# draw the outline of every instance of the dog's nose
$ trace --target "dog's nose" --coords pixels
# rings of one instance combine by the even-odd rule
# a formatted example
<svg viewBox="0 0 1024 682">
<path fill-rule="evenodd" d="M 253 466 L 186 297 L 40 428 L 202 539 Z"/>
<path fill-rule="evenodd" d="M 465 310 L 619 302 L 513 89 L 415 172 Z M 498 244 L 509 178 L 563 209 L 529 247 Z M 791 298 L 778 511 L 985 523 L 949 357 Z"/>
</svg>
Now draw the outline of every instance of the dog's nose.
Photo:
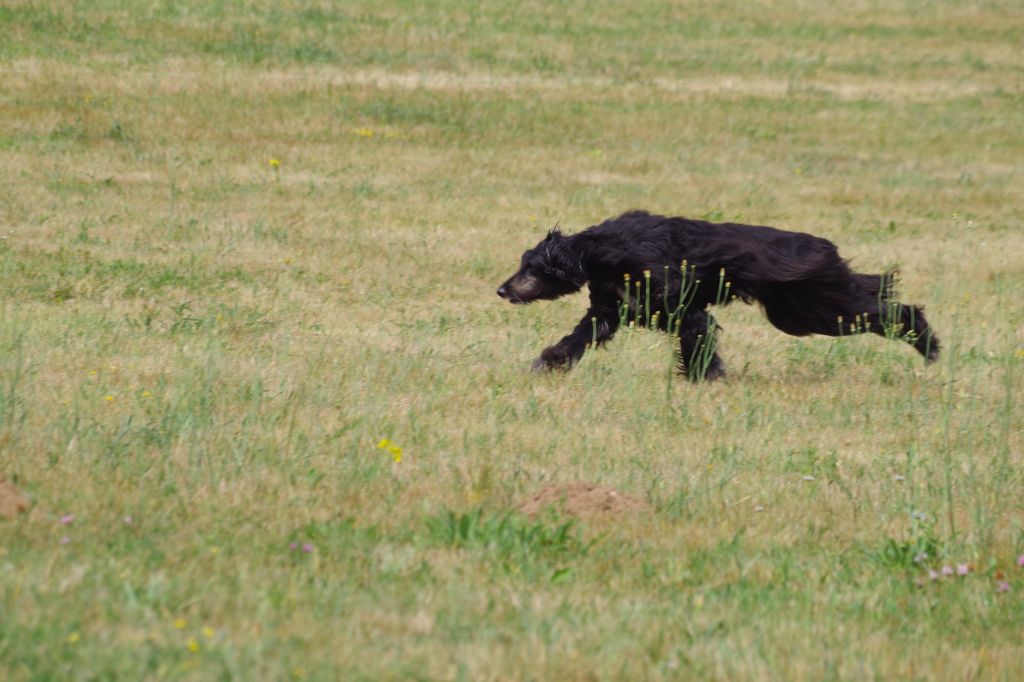
<svg viewBox="0 0 1024 682">
<path fill-rule="evenodd" d="M 507 291 L 506 287 L 503 285 L 497 289 L 497 295 L 502 298 L 506 298 L 507 296 Z"/>
</svg>

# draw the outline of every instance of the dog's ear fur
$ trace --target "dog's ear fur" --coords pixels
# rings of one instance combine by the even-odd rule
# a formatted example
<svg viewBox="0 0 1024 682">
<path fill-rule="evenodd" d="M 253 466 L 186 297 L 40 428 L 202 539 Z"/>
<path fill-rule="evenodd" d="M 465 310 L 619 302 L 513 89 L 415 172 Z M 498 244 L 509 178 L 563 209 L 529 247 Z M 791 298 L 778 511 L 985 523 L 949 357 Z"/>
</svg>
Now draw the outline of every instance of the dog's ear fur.
<svg viewBox="0 0 1024 682">
<path fill-rule="evenodd" d="M 559 278 L 580 287 L 586 283 L 586 277 L 579 259 L 572 249 L 568 239 L 563 235 L 556 225 L 548 234 L 543 243 L 544 247 L 544 257 L 550 273 Z"/>
</svg>

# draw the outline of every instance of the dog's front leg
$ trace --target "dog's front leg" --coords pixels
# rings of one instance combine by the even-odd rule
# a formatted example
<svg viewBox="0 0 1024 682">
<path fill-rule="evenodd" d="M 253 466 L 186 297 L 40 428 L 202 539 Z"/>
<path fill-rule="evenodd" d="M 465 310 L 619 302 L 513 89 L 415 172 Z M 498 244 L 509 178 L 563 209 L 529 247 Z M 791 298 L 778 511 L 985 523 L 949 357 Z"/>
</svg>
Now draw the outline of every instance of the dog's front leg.
<svg viewBox="0 0 1024 682">
<path fill-rule="evenodd" d="M 717 343 L 717 323 L 706 311 L 692 311 L 684 315 L 681 321 L 679 330 L 680 352 L 680 371 L 693 382 L 717 380 L 725 375 L 725 366 L 716 351 Z"/>
<path fill-rule="evenodd" d="M 619 323 L 619 316 L 616 298 L 609 296 L 596 296 L 592 291 L 590 308 L 574 329 L 557 343 L 546 348 L 530 367 L 535 371 L 569 370 L 581 359 L 588 346 L 595 341 L 600 345 L 613 338 Z"/>
</svg>

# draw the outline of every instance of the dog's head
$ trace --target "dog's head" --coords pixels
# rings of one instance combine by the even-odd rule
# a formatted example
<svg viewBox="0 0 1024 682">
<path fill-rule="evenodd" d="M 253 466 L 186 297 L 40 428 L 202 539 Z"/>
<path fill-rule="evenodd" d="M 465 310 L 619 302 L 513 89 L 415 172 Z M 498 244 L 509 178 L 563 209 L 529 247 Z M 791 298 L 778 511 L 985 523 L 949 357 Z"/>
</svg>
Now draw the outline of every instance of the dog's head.
<svg viewBox="0 0 1024 682">
<path fill-rule="evenodd" d="M 523 254 L 519 270 L 498 288 L 497 294 L 515 304 L 523 304 L 538 300 L 552 300 L 579 290 L 586 281 L 581 264 L 576 259 L 566 237 L 556 228 L 534 247 Z"/>
</svg>

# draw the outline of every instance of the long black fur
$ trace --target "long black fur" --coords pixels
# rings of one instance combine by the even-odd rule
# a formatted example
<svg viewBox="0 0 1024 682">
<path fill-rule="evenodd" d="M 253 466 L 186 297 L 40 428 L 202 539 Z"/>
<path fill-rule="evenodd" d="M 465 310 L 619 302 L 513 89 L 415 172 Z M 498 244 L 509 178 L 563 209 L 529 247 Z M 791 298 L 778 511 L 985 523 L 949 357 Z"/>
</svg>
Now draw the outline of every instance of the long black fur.
<svg viewBox="0 0 1024 682">
<path fill-rule="evenodd" d="M 893 302 L 892 273 L 864 274 L 853 272 L 830 241 L 816 236 L 761 226 L 723 224 L 631 211 L 570 236 L 553 229 L 538 245 L 523 254 L 520 270 L 499 287 L 498 295 L 516 304 L 555 299 L 589 286 L 590 306 L 577 327 L 557 343 L 545 349 L 533 365 L 534 369 L 567 369 L 574 365 L 592 342 L 607 343 L 622 323 L 650 324 L 680 337 L 680 370 L 694 380 L 711 380 L 724 376 L 724 366 L 715 349 L 718 328 L 708 310 L 711 305 L 727 305 L 735 300 L 760 303 L 773 326 L 796 337 L 814 334 L 833 336 L 869 332 L 909 342 L 929 363 L 937 359 L 940 345 L 920 307 Z"/>
</svg>

